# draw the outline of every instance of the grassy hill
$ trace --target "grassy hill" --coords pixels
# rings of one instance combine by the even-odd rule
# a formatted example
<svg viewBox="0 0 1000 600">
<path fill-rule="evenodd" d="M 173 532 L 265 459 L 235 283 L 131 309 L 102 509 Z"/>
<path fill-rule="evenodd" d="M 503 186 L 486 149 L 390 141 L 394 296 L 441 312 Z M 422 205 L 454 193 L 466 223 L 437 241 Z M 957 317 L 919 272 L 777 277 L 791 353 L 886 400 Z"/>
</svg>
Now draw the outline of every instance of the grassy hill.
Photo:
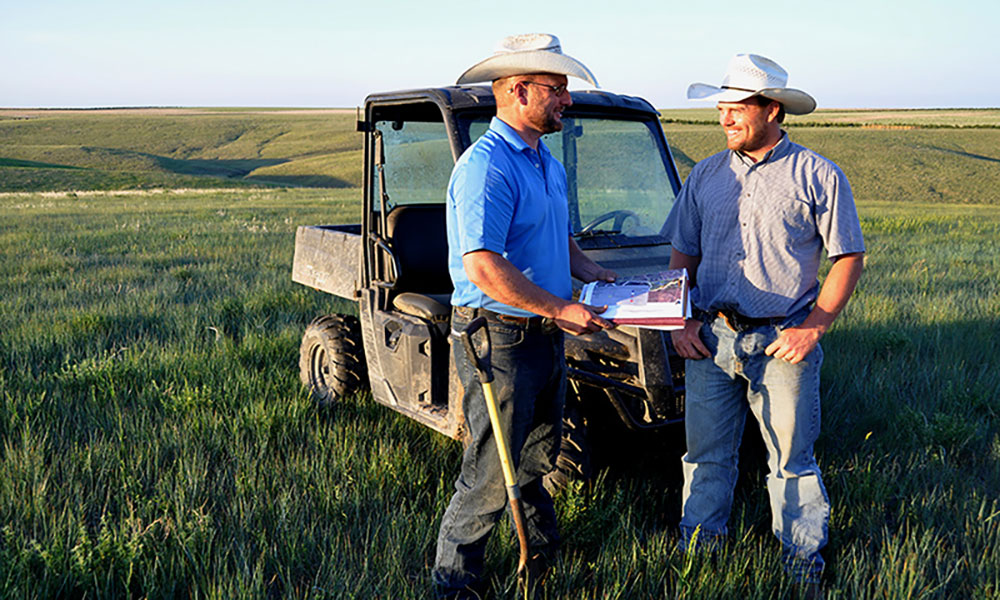
<svg viewBox="0 0 1000 600">
<path fill-rule="evenodd" d="M 358 187 L 361 179 L 361 135 L 354 131 L 355 112 L 347 109 L 306 110 L 284 109 L 198 109 L 14 110 L 0 110 L 0 191 L 104 190 L 166 188 L 215 188 L 248 186 L 330 188 Z M 890 201 L 1000 204 L 1000 110 L 846 110 L 828 109 L 804 116 L 788 116 L 787 127 L 793 140 L 813 148 L 838 163 L 848 175 L 859 201 Z M 663 110 L 663 126 L 683 178 L 695 162 L 723 148 L 724 140 L 712 108 Z"/>
<path fill-rule="evenodd" d="M 988 109 L 819 109 L 807 115 L 787 115 L 786 123 L 795 126 L 853 127 L 868 128 L 1000 128 L 1000 108 Z M 717 110 L 712 107 L 699 108 L 665 109 L 660 111 L 662 119 L 667 122 L 713 124 L 717 123 Z"/>
<path fill-rule="evenodd" d="M 785 126 L 792 140 L 817 151 L 837 163 L 848 176 L 857 199 L 861 201 L 888 201 L 938 203 L 1000 204 L 1000 109 L 897 110 L 855 110 L 827 109 L 803 116 L 788 115 Z M 685 177 L 696 162 L 724 148 L 725 141 L 714 108 L 663 110 L 661 120 L 681 175 Z"/>
<path fill-rule="evenodd" d="M 170 187 L 214 188 L 253 185 L 299 187 L 338 188 L 360 186 L 360 158 L 361 138 L 354 130 L 355 113 L 347 110 L 304 111 L 294 110 L 150 109 L 142 110 L 52 111 L 0 111 L 0 191 L 101 190 Z"/>
<path fill-rule="evenodd" d="M 786 127 L 792 140 L 814 150 L 836 162 L 847 175 L 857 199 L 861 201 L 884 201 L 946 203 L 1000 204 L 1000 128 L 942 128 L 874 129 L 839 127 L 790 126 Z M 696 162 L 726 147 L 724 137 L 719 125 L 683 124 L 667 122 L 663 126 L 681 176 L 685 177 Z"/>
</svg>

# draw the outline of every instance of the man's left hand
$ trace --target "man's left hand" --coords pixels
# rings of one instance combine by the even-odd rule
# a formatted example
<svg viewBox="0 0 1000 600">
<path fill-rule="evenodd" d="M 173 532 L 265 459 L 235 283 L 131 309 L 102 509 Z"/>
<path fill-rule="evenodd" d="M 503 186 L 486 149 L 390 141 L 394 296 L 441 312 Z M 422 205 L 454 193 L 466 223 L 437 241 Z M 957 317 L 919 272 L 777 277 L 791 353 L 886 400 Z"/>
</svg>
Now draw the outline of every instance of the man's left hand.
<svg viewBox="0 0 1000 600">
<path fill-rule="evenodd" d="M 864 253 L 853 253 L 836 257 L 822 286 L 815 305 L 805 320 L 798 326 L 783 330 L 777 339 L 764 350 L 766 354 L 794 364 L 804 360 L 814 348 L 846 304 L 854 289 L 863 268 Z"/>
<path fill-rule="evenodd" d="M 805 359 L 808 355 L 817 345 L 822 334 L 819 329 L 799 326 L 786 329 L 780 332 L 779 337 L 765 349 L 765 354 L 795 364 Z"/>
<path fill-rule="evenodd" d="M 575 302 L 569 302 L 559 309 L 553 319 L 556 325 L 562 330 L 575 336 L 596 332 L 605 329 L 612 329 L 616 327 L 615 323 L 599 316 L 599 314 L 605 312 L 606 306 L 597 307 Z"/>
</svg>

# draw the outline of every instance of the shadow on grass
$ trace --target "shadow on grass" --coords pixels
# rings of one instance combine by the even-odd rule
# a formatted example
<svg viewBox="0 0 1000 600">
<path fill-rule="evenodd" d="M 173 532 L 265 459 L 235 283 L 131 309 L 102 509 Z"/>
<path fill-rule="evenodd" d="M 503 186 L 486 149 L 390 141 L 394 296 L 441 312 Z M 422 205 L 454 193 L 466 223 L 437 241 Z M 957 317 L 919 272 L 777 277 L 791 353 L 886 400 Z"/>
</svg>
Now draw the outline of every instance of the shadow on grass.
<svg viewBox="0 0 1000 600">
<path fill-rule="evenodd" d="M 238 178 L 244 177 L 256 169 L 285 163 L 290 160 L 285 158 L 261 159 L 182 159 L 125 149 L 89 146 L 80 147 L 85 153 L 103 157 L 110 164 L 102 165 L 101 170 L 120 170 L 123 166 L 129 170 L 142 170 L 142 165 L 157 167 L 166 172 L 181 175 Z"/>
<path fill-rule="evenodd" d="M 679 148 L 671 145 L 670 148 L 670 152 L 675 162 L 680 166 L 686 167 L 688 169 L 693 168 L 696 162 Z"/>
<path fill-rule="evenodd" d="M 242 179 L 251 182 L 282 186 L 325 188 L 337 189 L 351 187 L 351 182 L 331 176 L 319 174 L 275 175 L 250 175 L 258 169 L 288 163 L 291 158 L 253 159 L 178 159 L 157 155 L 132 151 L 106 148 L 102 151 L 112 155 L 150 160 L 158 167 L 168 172 L 179 175 L 202 176 L 230 179 Z"/>
<path fill-rule="evenodd" d="M 163 169 L 176 174 L 210 176 L 232 178 L 242 178 L 259 168 L 277 165 L 285 163 L 289 159 L 176 159 L 153 155 L 149 155 Z"/>
<path fill-rule="evenodd" d="M 103 189 L 139 187 L 158 185 L 191 185 L 194 180 L 208 186 L 241 183 L 286 187 L 338 189 L 355 187 L 351 181 L 319 173 L 251 175 L 259 169 L 289 163 L 293 158 L 245 159 L 180 159 L 154 154 L 112 148 L 81 147 L 86 153 L 100 155 L 99 166 L 90 167 L 49 163 L 0 157 L 0 169 L 3 173 L 0 191 L 33 191 L 52 189 Z M 211 178 L 219 182 L 212 185 Z"/>
<path fill-rule="evenodd" d="M 74 170 L 83 168 L 78 166 L 48 163 L 34 161 L 6 158 L 0 157 L 0 167 L 32 168 L 51 169 L 70 169 Z"/>
<path fill-rule="evenodd" d="M 941 147 L 935 146 L 927 146 L 927 148 L 968 158 L 990 162 L 1000 163 L 1000 158 L 997 158 L 971 153 L 964 151 Z"/>
</svg>

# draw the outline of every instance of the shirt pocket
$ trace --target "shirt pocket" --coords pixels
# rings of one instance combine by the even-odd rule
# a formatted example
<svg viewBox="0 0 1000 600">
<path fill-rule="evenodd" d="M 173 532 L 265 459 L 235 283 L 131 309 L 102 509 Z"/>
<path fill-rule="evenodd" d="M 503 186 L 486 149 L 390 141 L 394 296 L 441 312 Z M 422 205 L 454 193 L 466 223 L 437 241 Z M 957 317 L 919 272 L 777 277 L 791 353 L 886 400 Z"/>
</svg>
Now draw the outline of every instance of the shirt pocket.
<svg viewBox="0 0 1000 600">
<path fill-rule="evenodd" d="M 804 196 L 787 196 L 782 198 L 779 212 L 785 234 L 792 243 L 810 240 L 816 236 L 816 228 L 812 201 Z"/>
</svg>

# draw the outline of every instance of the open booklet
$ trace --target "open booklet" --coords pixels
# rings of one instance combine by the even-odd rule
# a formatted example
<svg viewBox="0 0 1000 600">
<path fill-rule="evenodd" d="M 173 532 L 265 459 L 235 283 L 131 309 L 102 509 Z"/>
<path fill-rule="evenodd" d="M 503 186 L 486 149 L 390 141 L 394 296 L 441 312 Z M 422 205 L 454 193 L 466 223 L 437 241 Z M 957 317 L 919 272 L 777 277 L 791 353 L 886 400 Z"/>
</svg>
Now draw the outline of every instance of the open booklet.
<svg viewBox="0 0 1000 600">
<path fill-rule="evenodd" d="M 600 315 L 619 324 L 660 329 L 678 329 L 683 328 L 685 318 L 689 318 L 691 313 L 688 278 L 686 269 L 675 269 L 649 274 L 624 278 L 612 283 L 600 281 L 585 284 L 581 291 L 580 302 L 594 306 L 608 306 L 607 310 Z"/>
</svg>

